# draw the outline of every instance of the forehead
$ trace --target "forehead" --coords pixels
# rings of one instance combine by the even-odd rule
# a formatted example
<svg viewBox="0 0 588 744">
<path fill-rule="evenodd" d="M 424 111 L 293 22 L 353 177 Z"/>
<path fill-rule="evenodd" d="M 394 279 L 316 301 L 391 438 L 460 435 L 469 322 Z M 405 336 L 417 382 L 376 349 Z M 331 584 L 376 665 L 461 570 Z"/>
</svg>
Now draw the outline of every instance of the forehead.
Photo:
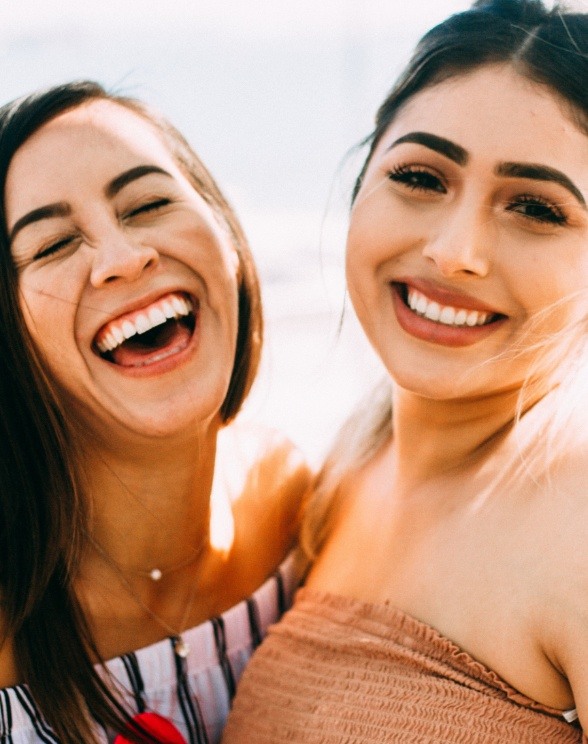
<svg viewBox="0 0 588 744">
<path fill-rule="evenodd" d="M 411 131 L 427 131 L 457 142 L 475 155 L 476 151 L 494 152 L 497 160 L 520 161 L 539 161 L 557 166 L 558 161 L 566 160 L 579 150 L 587 155 L 588 139 L 572 119 L 565 102 L 547 88 L 530 81 L 508 65 L 489 65 L 464 75 L 449 79 L 419 92 L 402 107 L 386 131 L 378 149 L 385 148 L 401 134 Z"/>
<path fill-rule="evenodd" d="M 16 150 L 8 169 L 5 191 L 6 208 L 16 197 L 23 208 L 36 206 L 39 197 L 46 193 L 47 198 L 58 198 L 58 192 L 69 187 L 76 181 L 80 187 L 82 177 L 106 178 L 135 165 L 151 163 L 173 170 L 178 170 L 174 158 L 156 127 L 137 113 L 111 101 L 97 100 L 82 105 L 59 115 L 39 128 Z"/>
</svg>

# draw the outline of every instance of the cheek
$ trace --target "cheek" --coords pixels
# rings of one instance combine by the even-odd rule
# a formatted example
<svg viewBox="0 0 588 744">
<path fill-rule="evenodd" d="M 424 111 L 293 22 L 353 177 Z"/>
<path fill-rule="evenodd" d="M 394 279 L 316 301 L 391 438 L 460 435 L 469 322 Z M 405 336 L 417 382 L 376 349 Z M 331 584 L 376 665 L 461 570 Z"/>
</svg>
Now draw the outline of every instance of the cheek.
<svg viewBox="0 0 588 744">
<path fill-rule="evenodd" d="M 42 330 L 43 330 L 44 321 L 47 317 L 47 303 L 42 294 L 29 285 L 20 283 L 19 292 L 20 309 L 29 333 L 37 346 L 39 346 L 39 342 L 43 336 Z"/>
<path fill-rule="evenodd" d="M 67 341 L 73 338 L 73 331 L 71 309 L 72 302 L 57 291 L 53 292 L 39 290 L 29 284 L 22 284 L 19 290 L 20 308 L 28 331 L 36 349 L 46 361 L 53 373 L 70 365 L 72 359 L 67 363 L 67 358 L 71 356 L 72 344 Z"/>
</svg>

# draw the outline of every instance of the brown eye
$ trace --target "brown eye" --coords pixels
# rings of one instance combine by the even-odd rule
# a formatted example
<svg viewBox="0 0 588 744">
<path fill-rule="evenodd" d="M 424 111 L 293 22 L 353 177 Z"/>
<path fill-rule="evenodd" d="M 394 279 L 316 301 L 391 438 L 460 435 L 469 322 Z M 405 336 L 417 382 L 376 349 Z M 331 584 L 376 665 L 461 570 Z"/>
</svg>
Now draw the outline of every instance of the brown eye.
<svg viewBox="0 0 588 744">
<path fill-rule="evenodd" d="M 567 224 L 567 218 L 560 208 L 548 202 L 542 198 L 534 195 L 524 194 L 516 197 L 508 206 L 507 210 L 521 215 L 527 219 L 542 223 L 557 225 L 562 225 Z"/>
<path fill-rule="evenodd" d="M 389 179 L 397 183 L 401 184 L 414 191 L 421 191 L 441 193 L 446 193 L 446 189 L 441 179 L 436 175 L 430 171 L 412 166 L 400 166 L 388 172 Z"/>
</svg>

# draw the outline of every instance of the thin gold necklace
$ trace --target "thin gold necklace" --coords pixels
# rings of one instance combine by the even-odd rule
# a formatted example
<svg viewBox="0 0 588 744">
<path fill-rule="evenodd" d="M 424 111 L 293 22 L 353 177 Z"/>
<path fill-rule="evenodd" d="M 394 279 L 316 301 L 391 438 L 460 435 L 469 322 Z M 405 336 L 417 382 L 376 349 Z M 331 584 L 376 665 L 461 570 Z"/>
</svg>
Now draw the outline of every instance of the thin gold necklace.
<svg viewBox="0 0 588 744">
<path fill-rule="evenodd" d="M 154 582 L 158 582 L 163 578 L 169 574 L 179 570 L 195 562 L 201 555 L 206 543 L 205 541 L 200 547 L 201 548 L 195 550 L 192 556 L 168 567 L 164 568 L 154 567 L 148 571 L 142 570 L 133 571 L 139 575 L 149 578 Z"/>
<path fill-rule="evenodd" d="M 182 630 L 188 618 L 196 596 L 197 584 L 195 580 L 183 614 L 180 620 L 179 629 L 173 627 L 150 608 L 139 596 L 119 565 L 114 560 L 96 541 L 91 539 L 91 543 L 100 556 L 114 569 L 121 583 L 129 595 L 144 612 L 165 631 L 169 634 L 176 655 L 185 659 L 189 654 L 191 649 L 189 644 L 185 641 L 182 635 Z M 155 568 L 150 571 L 135 571 L 139 574 L 149 578 L 153 581 L 160 581 L 162 577 L 182 568 L 197 560 L 203 553 L 208 543 L 208 539 L 205 539 L 193 556 L 164 570 Z"/>
</svg>

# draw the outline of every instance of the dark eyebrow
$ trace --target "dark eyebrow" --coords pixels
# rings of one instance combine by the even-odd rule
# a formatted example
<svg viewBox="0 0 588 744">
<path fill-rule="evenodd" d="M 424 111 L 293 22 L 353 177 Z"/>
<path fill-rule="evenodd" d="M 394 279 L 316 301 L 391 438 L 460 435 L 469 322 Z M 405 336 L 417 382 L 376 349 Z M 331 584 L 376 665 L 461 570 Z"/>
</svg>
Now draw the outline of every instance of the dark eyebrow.
<svg viewBox="0 0 588 744">
<path fill-rule="evenodd" d="M 506 162 L 497 166 L 495 173 L 500 176 L 519 178 L 525 178 L 534 180 L 554 182 L 564 187 L 575 196 L 582 206 L 586 207 L 586 200 L 580 191 L 570 179 L 563 173 L 557 170 L 543 165 L 522 163 Z"/>
<path fill-rule="evenodd" d="M 10 232 L 9 237 L 10 242 L 12 243 L 16 235 L 25 227 L 35 222 L 45 219 L 68 216 L 71 212 L 70 206 L 64 202 L 51 204 L 32 210 L 21 217 L 15 224 Z M 138 179 L 153 173 L 165 175 L 171 178 L 171 174 L 159 167 L 154 165 L 141 165 L 128 170 L 113 179 L 105 188 L 105 193 L 108 198 L 112 198 L 124 188 L 128 184 Z"/>
<path fill-rule="evenodd" d="M 128 184 L 138 179 L 153 173 L 167 176 L 171 178 L 172 176 L 169 172 L 155 165 L 139 165 L 124 172 L 112 180 L 105 188 L 105 193 L 108 198 L 112 198 L 122 190 Z"/>
<path fill-rule="evenodd" d="M 71 212 L 71 207 L 66 203 L 60 202 L 41 207 L 33 210 L 27 213 L 17 220 L 9 234 L 9 240 L 11 244 L 18 232 L 28 225 L 41 220 L 51 218 L 68 216 Z"/>
<path fill-rule="evenodd" d="M 465 166 L 469 160 L 469 156 L 467 152 L 464 148 L 449 140 L 430 133 L 417 131 L 408 133 L 393 142 L 388 149 L 389 150 L 403 143 L 414 143 L 422 145 L 439 153 L 447 157 L 461 166 Z"/>
</svg>

